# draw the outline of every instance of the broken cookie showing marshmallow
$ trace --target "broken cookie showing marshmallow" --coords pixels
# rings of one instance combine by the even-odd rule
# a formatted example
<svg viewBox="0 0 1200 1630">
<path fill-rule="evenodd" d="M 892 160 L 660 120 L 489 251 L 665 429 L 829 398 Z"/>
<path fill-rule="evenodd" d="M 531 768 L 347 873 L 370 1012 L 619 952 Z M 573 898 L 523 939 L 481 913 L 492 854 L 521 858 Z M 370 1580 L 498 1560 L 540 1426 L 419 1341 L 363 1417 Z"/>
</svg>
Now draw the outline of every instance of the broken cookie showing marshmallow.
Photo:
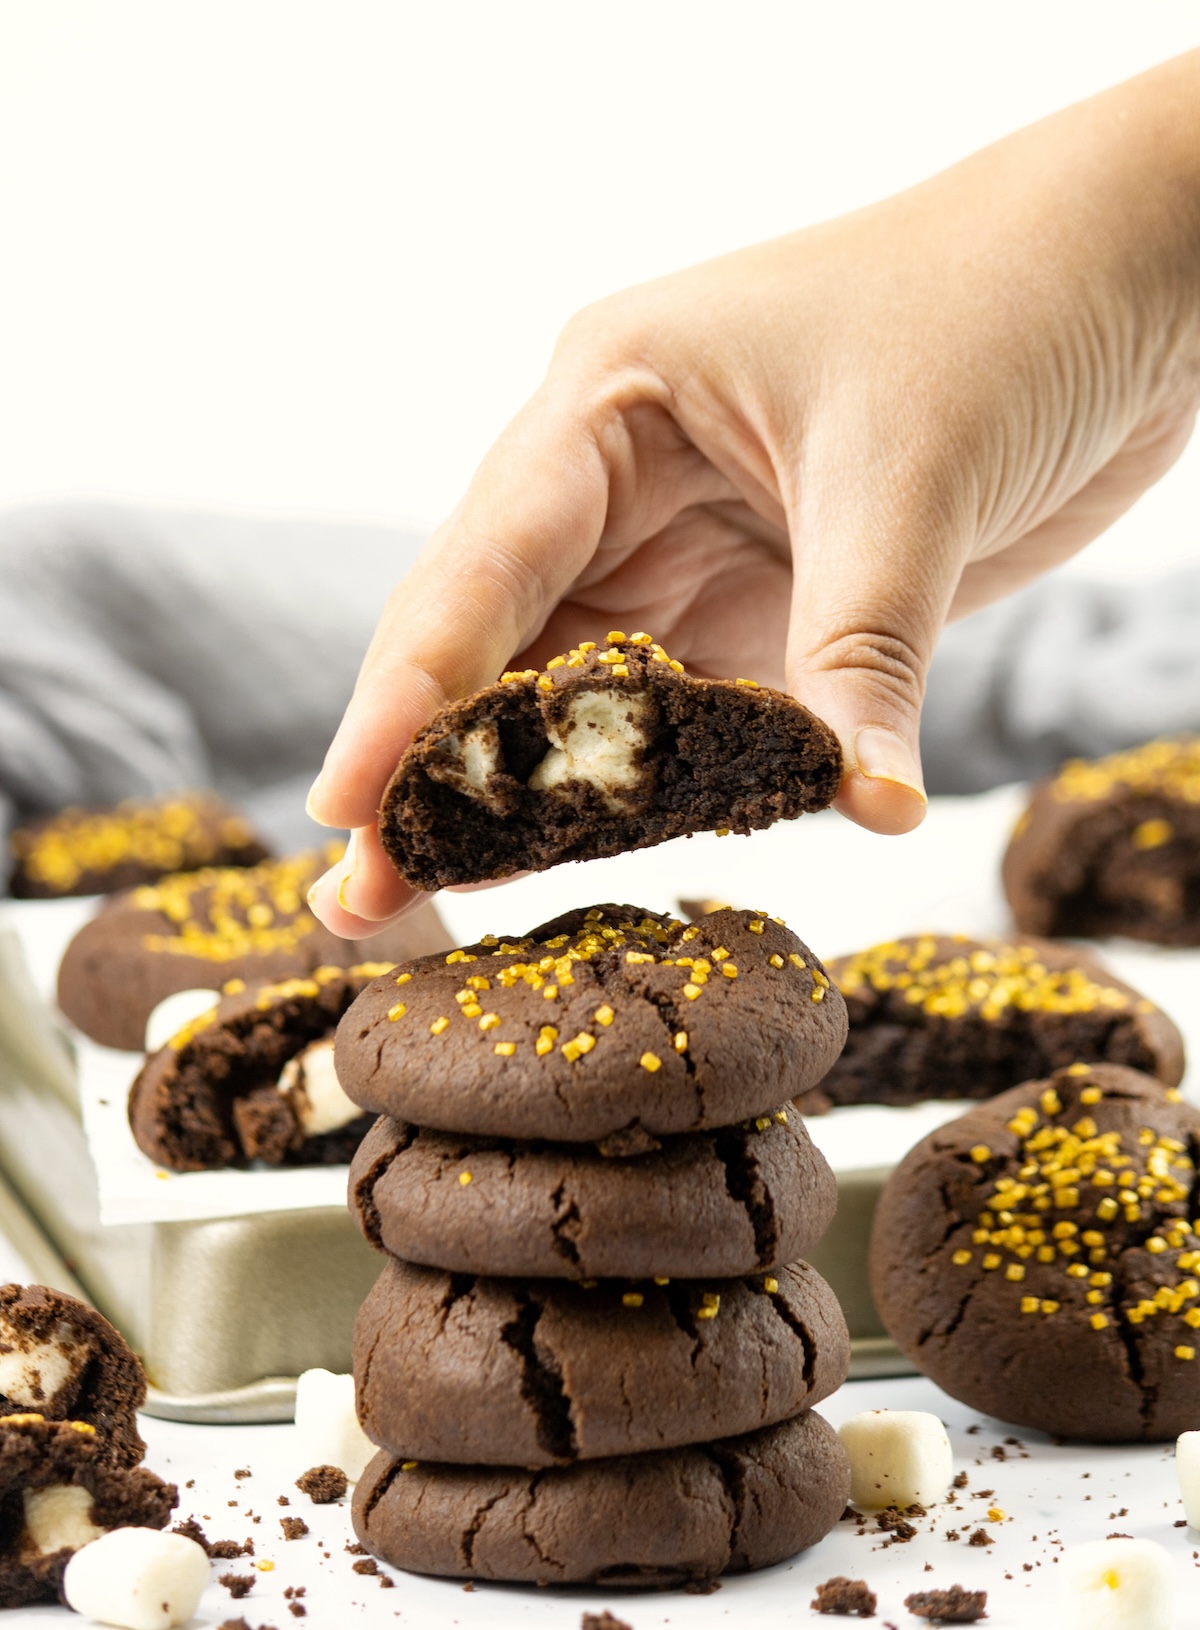
<svg viewBox="0 0 1200 1630">
<path fill-rule="evenodd" d="M 1058 1577 L 1060 1605 L 1059 1630 L 1171 1630 L 1174 1625 L 1174 1568 L 1166 1548 L 1146 1539 L 1115 1537 L 1066 1547 L 1059 1559 Z"/>
<path fill-rule="evenodd" d="M 177 1490 L 143 1467 L 129 1468 L 105 1462 L 101 1435 L 85 1421 L 50 1421 L 34 1411 L 0 1417 L 0 1609 L 58 1598 L 64 1571 L 74 1553 L 114 1529 L 126 1527 L 162 1528 L 177 1502 Z"/>
<path fill-rule="evenodd" d="M 877 1410 L 860 1413 L 848 1419 L 838 1431 L 851 1465 L 851 1501 L 861 1509 L 905 1508 L 917 1504 L 928 1506 L 945 1498 L 953 1477 L 953 1455 L 945 1426 L 938 1417 L 928 1412 Z"/>
<path fill-rule="evenodd" d="M 70 1608 L 101 1623 L 131 1630 L 171 1630 L 190 1621 L 210 1577 L 209 1556 L 197 1542 L 183 1535 L 138 1526 L 121 1528 L 106 1534 L 79 1550 L 67 1564 L 62 1591 Z"/>
<path fill-rule="evenodd" d="M 130 1091 L 129 1116 L 136 1142 L 151 1159 L 179 1171 L 197 1171 L 256 1159 L 269 1165 L 336 1164 L 350 1159 L 373 1120 L 345 1095 L 339 1082 L 333 1059 L 333 1033 L 338 1020 L 360 990 L 391 967 L 386 963 L 371 963 L 349 968 L 319 967 L 309 976 L 232 990 L 182 1026 L 144 1066 Z"/>
<path fill-rule="evenodd" d="M 749 832 L 829 805 L 843 772 L 840 750 L 832 731 L 791 697 L 747 679 L 730 681 L 693 679 L 646 634 L 612 632 L 604 649 L 589 641 L 550 662 L 545 671 L 510 672 L 479 693 L 443 708 L 407 749 L 384 796 L 378 827 L 384 847 L 402 877 L 426 890 L 548 868 L 563 861 L 609 856 L 705 830 Z"/>
<path fill-rule="evenodd" d="M 97 1430 L 96 1457 L 113 1464 L 131 1466 L 141 1460 L 146 1448 L 137 1431 L 136 1413 L 146 1397 L 146 1380 L 140 1363 L 115 1328 L 97 1312 L 76 1299 L 43 1285 L 0 1285 L 0 1415 L 32 1410 L 48 1420 L 74 1419 Z"/>
</svg>

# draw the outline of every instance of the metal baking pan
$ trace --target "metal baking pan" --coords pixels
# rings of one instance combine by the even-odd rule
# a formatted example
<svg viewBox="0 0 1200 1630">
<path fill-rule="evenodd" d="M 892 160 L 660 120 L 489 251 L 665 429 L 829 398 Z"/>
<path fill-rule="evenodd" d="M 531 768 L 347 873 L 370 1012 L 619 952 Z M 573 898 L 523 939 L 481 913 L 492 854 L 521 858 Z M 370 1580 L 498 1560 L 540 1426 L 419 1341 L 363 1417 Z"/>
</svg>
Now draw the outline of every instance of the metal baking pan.
<svg viewBox="0 0 1200 1630">
<path fill-rule="evenodd" d="M 296 1376 L 310 1367 L 349 1371 L 354 1315 L 378 1274 L 379 1261 L 340 1206 L 199 1221 L 101 1226 L 94 1169 L 82 1126 L 70 1048 L 31 986 L 16 936 L 0 924 L 0 1171 L 54 1252 L 89 1300 L 112 1320 L 141 1355 L 150 1380 L 147 1412 L 173 1419 L 213 1422 L 262 1422 L 292 1419 Z M 852 1377 L 905 1373 L 909 1368 L 881 1329 L 865 1280 L 866 1241 L 884 1170 L 849 1174 L 839 1180 L 839 1211 L 834 1226 L 811 1257 L 841 1299 L 852 1335 Z"/>
</svg>

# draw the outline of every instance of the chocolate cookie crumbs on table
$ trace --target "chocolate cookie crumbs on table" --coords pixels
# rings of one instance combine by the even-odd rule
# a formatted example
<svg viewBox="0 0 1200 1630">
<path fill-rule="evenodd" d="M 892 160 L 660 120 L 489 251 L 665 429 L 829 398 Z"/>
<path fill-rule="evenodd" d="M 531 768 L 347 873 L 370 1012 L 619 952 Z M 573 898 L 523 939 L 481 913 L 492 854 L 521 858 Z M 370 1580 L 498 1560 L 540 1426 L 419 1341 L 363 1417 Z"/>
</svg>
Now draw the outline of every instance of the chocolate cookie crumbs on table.
<svg viewBox="0 0 1200 1630">
<path fill-rule="evenodd" d="M 1072 760 L 1036 788 L 1030 804 L 1017 823 L 1002 864 L 1003 884 L 1016 921 L 1023 932 L 1060 936 L 1091 937 L 1122 935 L 1166 945 L 1200 945 L 1200 736 L 1190 735 L 1158 740 L 1096 761 Z"/>
<path fill-rule="evenodd" d="M 306 1536 L 310 1531 L 307 1523 L 302 1518 L 286 1516 L 279 1519 L 285 1540 L 295 1540 Z"/>
<path fill-rule="evenodd" d="M 1183 1040 L 1176 1026 L 1154 1003 L 1114 976 L 1088 950 L 1033 939 L 1016 942 L 927 934 L 884 943 L 830 963 L 827 972 L 846 1000 L 850 1028 L 845 1048 L 826 1076 L 798 1100 L 805 1115 L 848 1103 L 909 1104 L 939 1098 L 983 1099 L 1077 1061 L 1124 1064 L 1177 1086 L 1184 1072 Z"/>
<path fill-rule="evenodd" d="M 830 804 L 843 772 L 841 753 L 832 731 L 791 697 L 748 680 L 718 681 L 691 679 L 648 634 L 612 631 L 603 650 L 592 640 L 551 661 L 544 672 L 510 672 L 480 693 L 443 707 L 406 750 L 384 795 L 378 824 L 383 847 L 402 876 L 424 891 L 538 870 L 566 861 L 611 856 L 703 830 L 749 832 Z"/>
<path fill-rule="evenodd" d="M 616 1617 L 606 1609 L 598 1613 L 583 1612 L 581 1619 L 580 1630 L 633 1630 L 631 1626 L 625 1621 Z"/>
<path fill-rule="evenodd" d="M 218 1583 L 225 1587 L 234 1599 L 241 1599 L 248 1595 L 256 1582 L 256 1576 L 252 1574 L 238 1574 L 231 1571 L 218 1576 Z"/>
<path fill-rule="evenodd" d="M 969 1546 L 980 1548 L 992 1545 L 995 1541 L 993 1537 L 987 1533 L 985 1529 L 979 1527 L 970 1534 L 968 1541 Z"/>
<path fill-rule="evenodd" d="M 322 1465 L 308 1469 L 296 1482 L 296 1486 L 316 1504 L 331 1503 L 344 1497 L 348 1487 L 347 1475 L 340 1468 L 329 1465 Z"/>
<path fill-rule="evenodd" d="M 905 1354 L 950 1394 L 999 1418 L 1066 1437 L 1105 1442 L 1170 1440 L 1194 1424 L 1200 1401 L 1200 1219 L 1194 1209 L 1200 1141 L 1200 1111 L 1150 1077 L 1112 1065 L 1078 1065 L 1005 1093 L 920 1141 L 888 1179 L 876 1213 L 871 1248 L 871 1283 L 883 1323 Z"/>
<path fill-rule="evenodd" d="M 869 1589 L 864 1580 L 852 1580 L 844 1576 L 835 1576 L 824 1583 L 816 1586 L 816 1594 L 809 1607 L 821 1614 L 844 1616 L 870 1617 L 874 1615 L 877 1604 L 876 1594 Z"/>
<path fill-rule="evenodd" d="M 987 1591 L 969 1591 L 957 1584 L 947 1589 L 914 1593 L 905 1598 L 905 1606 L 914 1616 L 938 1623 L 974 1623 L 986 1616 Z"/>
</svg>

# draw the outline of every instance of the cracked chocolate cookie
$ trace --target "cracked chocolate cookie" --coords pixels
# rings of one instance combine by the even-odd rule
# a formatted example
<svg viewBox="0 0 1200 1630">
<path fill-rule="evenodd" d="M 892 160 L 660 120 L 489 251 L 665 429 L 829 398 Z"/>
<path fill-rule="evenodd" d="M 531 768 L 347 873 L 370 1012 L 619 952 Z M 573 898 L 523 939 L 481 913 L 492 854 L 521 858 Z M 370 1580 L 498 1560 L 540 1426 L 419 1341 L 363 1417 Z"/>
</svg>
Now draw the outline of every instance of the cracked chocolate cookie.
<svg viewBox="0 0 1200 1630">
<path fill-rule="evenodd" d="M 477 694 L 444 707 L 406 750 L 385 793 L 378 822 L 383 845 L 400 874 L 424 891 L 547 868 L 561 862 L 615 855 L 702 830 L 749 832 L 830 804 L 843 772 L 840 750 L 832 731 L 791 697 L 748 680 L 722 681 L 692 679 L 648 635 L 613 632 L 603 650 L 590 641 L 549 663 L 545 672 L 512 672 Z"/>
<path fill-rule="evenodd" d="M 63 1572 L 74 1551 L 116 1527 L 133 1526 L 162 1529 L 178 1501 L 177 1490 L 146 1469 L 113 1466 L 102 1455 L 95 1426 L 82 1421 L 49 1421 L 34 1411 L 0 1417 L 0 1609 L 59 1599 Z"/>
<path fill-rule="evenodd" d="M 140 1363 L 116 1329 L 96 1311 L 74 1298 L 43 1285 L 0 1285 L 0 1414 L 31 1409 L 49 1420 L 70 1418 L 96 1428 L 96 1456 L 126 1467 L 140 1462 L 146 1448 L 138 1433 L 136 1415 L 146 1396 L 146 1379 Z"/>
<path fill-rule="evenodd" d="M 1197 1209 L 1200 1110 L 1149 1076 L 1118 1066 L 1078 1064 L 1006 1092 L 925 1138 L 905 1157 L 882 1191 L 869 1250 L 872 1291 L 884 1326 L 904 1353 L 951 1396 L 1008 1422 L 1072 1438 L 1107 1442 L 1171 1440 L 1200 1417 L 1200 1220 Z"/>
<path fill-rule="evenodd" d="M 192 1020 L 148 1060 L 130 1088 L 129 1121 L 138 1145 L 151 1159 L 179 1171 L 198 1171 L 256 1159 L 269 1164 L 334 1164 L 349 1161 L 372 1122 L 343 1092 L 334 1065 L 334 1027 L 357 993 L 389 966 L 372 962 L 348 968 L 320 967 L 311 976 L 229 990 L 213 1008 Z"/>
<path fill-rule="evenodd" d="M 808 1412 L 774 1427 L 707 1445 L 583 1463 L 541 1471 L 426 1464 L 379 1453 L 358 1482 L 352 1507 L 355 1530 L 361 1542 L 381 1559 L 408 1570 L 448 1576 L 546 1584 L 602 1583 L 606 1586 L 665 1586 L 769 1567 L 816 1543 L 836 1525 L 849 1494 L 849 1467 L 837 1436 L 819 1414 Z"/>
<path fill-rule="evenodd" d="M 1016 826 L 1003 862 L 1003 885 L 1018 928 L 1027 933 L 1084 937 L 1122 935 L 1166 945 L 1200 945 L 1200 736 L 1183 736 L 1155 741 L 1096 761 L 1070 760 L 1054 777 L 1040 784 Z"/>
<path fill-rule="evenodd" d="M 850 1023 L 846 1047 L 823 1080 L 799 1100 L 806 1115 L 847 1103 L 910 1104 L 938 1098 L 985 1098 L 1075 1061 L 1118 1063 L 1141 1070 L 1175 1086 L 1184 1070 L 1183 1040 L 1174 1023 L 1154 1004 L 1111 974 L 1087 951 L 1035 939 L 1013 943 L 924 934 L 880 945 L 830 963 L 828 973 L 845 998 Z"/>
<path fill-rule="evenodd" d="M 706 1281 L 514 1281 L 454 1275 L 389 1259 L 355 1323 L 354 1369 L 359 1417 L 370 1439 L 408 1457 L 443 1462 L 538 1467 L 664 1448 L 747 1432 L 796 1414 L 837 1389 L 849 1362 L 848 1335 L 836 1297 L 814 1269 L 801 1262 L 777 1269 L 774 1276 Z"/>
<path fill-rule="evenodd" d="M 322 926 L 307 907 L 305 893 L 321 872 L 340 857 L 343 846 L 331 843 L 321 852 L 308 852 L 246 869 L 205 870 L 178 874 L 111 900 L 70 942 L 59 970 L 58 1001 L 65 1016 L 89 1037 L 105 1046 L 141 1052 L 148 1017 L 160 1001 L 178 991 L 212 987 L 215 995 L 232 980 L 261 982 L 309 975 L 319 966 L 340 966 L 369 961 L 394 962 L 448 948 L 450 942 L 431 904 L 426 904 L 389 929 L 361 941 L 344 941 Z"/>
<path fill-rule="evenodd" d="M 769 1269 L 804 1256 L 826 1231 L 837 1207 L 836 1183 L 828 1164 L 811 1142 L 796 1111 L 782 1111 L 712 1133 L 686 1134 L 622 1153 L 621 1146 L 527 1144 L 441 1133 L 380 1117 L 354 1157 L 350 1179 L 350 1209 L 369 1243 L 406 1260 L 459 1273 L 548 1277 L 731 1277 Z"/>
<path fill-rule="evenodd" d="M 111 893 L 149 883 L 168 874 L 203 867 L 252 867 L 272 853 L 243 816 L 211 792 L 194 791 L 154 800 L 125 802 L 108 809 L 71 808 L 14 829 L 8 841 L 13 863 L 9 891 L 17 898 L 46 898 Z"/>
<path fill-rule="evenodd" d="M 845 1005 L 817 959 L 779 920 L 751 912 L 724 910 L 688 925 L 632 907 L 609 904 L 566 914 L 513 941 L 488 936 L 476 945 L 404 966 L 366 988 L 338 1027 L 337 1070 L 347 1094 L 362 1106 L 407 1122 L 484 1136 L 598 1143 L 619 1133 L 663 1135 L 731 1125 L 752 1116 L 767 1115 L 822 1079 L 846 1039 Z"/>
</svg>

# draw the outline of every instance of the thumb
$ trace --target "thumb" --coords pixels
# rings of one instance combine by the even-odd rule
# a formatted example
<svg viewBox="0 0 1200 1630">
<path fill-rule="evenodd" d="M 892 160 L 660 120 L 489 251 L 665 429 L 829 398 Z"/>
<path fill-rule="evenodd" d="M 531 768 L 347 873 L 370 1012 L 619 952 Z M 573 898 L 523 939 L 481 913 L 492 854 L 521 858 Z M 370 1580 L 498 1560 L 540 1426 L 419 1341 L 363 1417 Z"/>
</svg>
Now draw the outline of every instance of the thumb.
<svg viewBox="0 0 1200 1630">
<path fill-rule="evenodd" d="M 815 532 L 821 542 L 805 546 L 804 531 L 815 534 L 811 518 L 793 527 L 796 550 L 787 660 L 788 689 L 836 732 L 843 751 L 845 768 L 835 807 L 869 830 L 890 835 L 911 831 L 923 820 L 927 803 L 920 766 L 919 725 L 927 672 L 958 578 L 958 552 L 951 541 L 937 538 L 941 528 L 926 524 L 897 525 L 896 516 L 839 516 L 836 524 Z"/>
</svg>

